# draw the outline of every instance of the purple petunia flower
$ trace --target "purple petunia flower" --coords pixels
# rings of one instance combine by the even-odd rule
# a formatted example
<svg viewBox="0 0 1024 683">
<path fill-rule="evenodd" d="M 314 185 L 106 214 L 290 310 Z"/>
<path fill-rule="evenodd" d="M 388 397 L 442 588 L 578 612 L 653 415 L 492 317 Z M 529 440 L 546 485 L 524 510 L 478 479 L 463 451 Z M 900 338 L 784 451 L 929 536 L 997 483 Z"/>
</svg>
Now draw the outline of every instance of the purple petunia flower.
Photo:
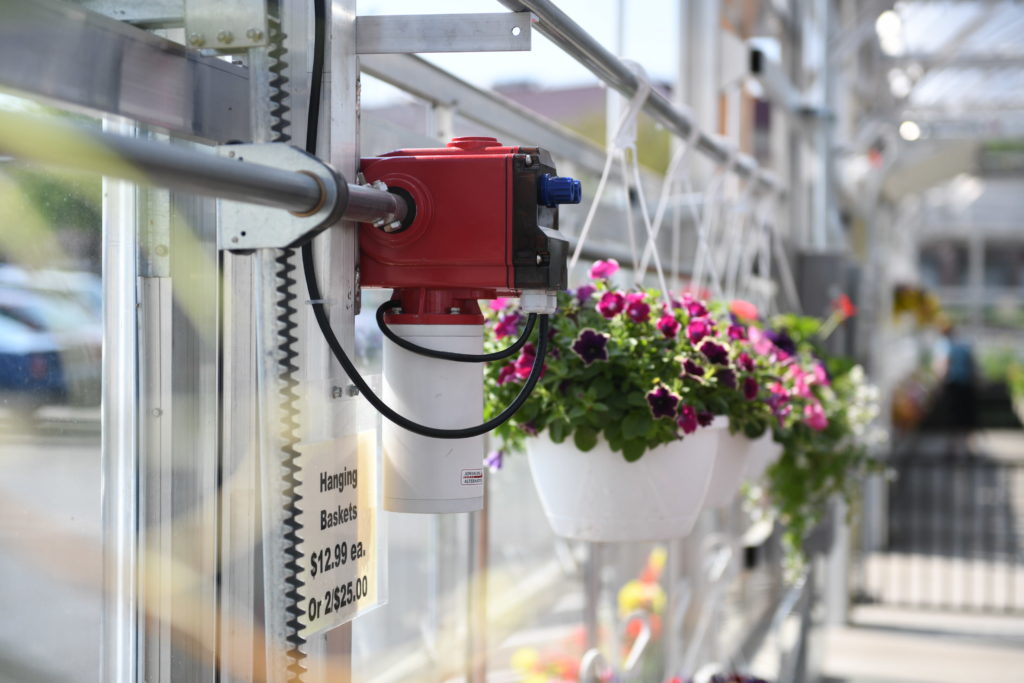
<svg viewBox="0 0 1024 683">
<path fill-rule="evenodd" d="M 715 364 L 722 365 L 726 365 L 728 361 L 728 353 L 725 347 L 713 341 L 706 341 L 699 349 L 709 361 Z"/>
<path fill-rule="evenodd" d="M 638 324 L 647 321 L 650 315 L 650 307 L 644 300 L 644 294 L 640 293 L 630 293 L 626 295 L 626 313 L 629 318 Z"/>
<path fill-rule="evenodd" d="M 576 298 L 579 304 L 583 305 L 589 301 L 597 288 L 589 284 L 584 284 L 579 287 L 576 292 Z"/>
<path fill-rule="evenodd" d="M 502 468 L 504 454 L 503 450 L 495 450 L 488 454 L 482 463 L 494 473 Z"/>
<path fill-rule="evenodd" d="M 537 436 L 538 431 L 532 420 L 523 423 L 519 425 L 520 430 L 530 436 Z"/>
<path fill-rule="evenodd" d="M 667 338 L 675 338 L 678 334 L 682 324 L 672 315 L 666 313 L 660 317 L 656 324 L 657 329 Z"/>
<path fill-rule="evenodd" d="M 745 377 L 743 384 L 743 391 L 744 395 L 747 400 L 753 400 L 758 395 L 759 387 L 757 380 L 752 377 Z"/>
<path fill-rule="evenodd" d="M 518 326 L 521 316 L 517 313 L 511 313 L 501 317 L 494 327 L 495 338 L 499 339 L 516 334 L 518 330 Z"/>
<path fill-rule="evenodd" d="M 744 326 L 734 324 L 729 326 L 727 332 L 729 339 L 734 340 L 746 340 L 746 331 Z"/>
<path fill-rule="evenodd" d="M 713 332 L 713 328 L 710 322 L 703 318 L 697 318 L 690 321 L 687 327 L 687 336 L 692 344 L 696 344 Z"/>
<path fill-rule="evenodd" d="M 685 404 L 681 406 L 679 418 L 677 420 L 677 425 L 682 429 L 685 434 L 692 434 L 697 428 L 699 423 L 696 411 L 692 406 Z"/>
<path fill-rule="evenodd" d="M 755 366 L 753 358 L 746 352 L 741 352 L 736 360 L 737 366 L 742 370 L 749 372 L 753 371 Z"/>
<path fill-rule="evenodd" d="M 711 425 L 714 419 L 714 414 L 709 411 L 699 411 L 697 414 L 697 420 L 700 426 L 705 427 Z"/>
<path fill-rule="evenodd" d="M 731 389 L 736 389 L 737 385 L 737 378 L 735 372 L 729 368 L 725 368 L 718 371 L 715 376 L 716 381 L 721 385 Z"/>
<path fill-rule="evenodd" d="M 606 279 L 610 277 L 619 270 L 620 266 L 616 260 L 613 258 L 606 260 L 597 260 L 592 266 L 589 271 L 589 277 L 592 279 Z"/>
<path fill-rule="evenodd" d="M 675 417 L 677 407 L 680 401 L 680 396 L 671 392 L 665 385 L 660 385 L 653 390 L 647 393 L 646 399 L 650 407 L 653 418 L 671 418 Z"/>
<path fill-rule="evenodd" d="M 583 360 L 584 365 L 588 366 L 595 361 L 608 359 L 607 345 L 610 334 L 600 333 L 590 328 L 585 328 L 580 333 L 570 348 Z"/>
<path fill-rule="evenodd" d="M 625 306 L 625 298 L 621 292 L 605 292 L 597 304 L 597 308 L 601 315 L 609 319 L 622 312 Z"/>
<path fill-rule="evenodd" d="M 687 358 L 683 363 L 683 368 L 687 374 L 697 377 L 702 377 L 705 373 L 705 369 L 692 360 Z"/>
<path fill-rule="evenodd" d="M 784 331 L 778 331 L 770 329 L 766 329 L 763 334 L 777 347 L 789 355 L 796 354 L 796 349 L 795 344 L 789 335 Z"/>
</svg>

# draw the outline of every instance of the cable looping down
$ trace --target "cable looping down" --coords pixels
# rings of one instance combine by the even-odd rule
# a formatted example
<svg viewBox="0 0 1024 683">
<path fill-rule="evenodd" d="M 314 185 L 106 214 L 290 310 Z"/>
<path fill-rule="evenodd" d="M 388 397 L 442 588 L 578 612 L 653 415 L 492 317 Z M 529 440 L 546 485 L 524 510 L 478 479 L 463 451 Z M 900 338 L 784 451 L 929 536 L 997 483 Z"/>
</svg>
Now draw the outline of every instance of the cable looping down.
<svg viewBox="0 0 1024 683">
<path fill-rule="evenodd" d="M 386 311 L 400 307 L 401 303 L 397 300 L 387 300 L 376 310 L 376 319 L 378 326 L 385 337 L 398 346 L 411 352 L 428 357 L 457 362 L 475 363 L 496 361 L 512 356 L 524 346 L 532 332 L 538 315 L 534 313 L 529 314 L 525 329 L 519 338 L 510 346 L 502 350 L 490 353 L 480 354 L 469 354 L 431 349 L 417 345 L 401 337 L 388 327 L 384 319 Z"/>
</svg>

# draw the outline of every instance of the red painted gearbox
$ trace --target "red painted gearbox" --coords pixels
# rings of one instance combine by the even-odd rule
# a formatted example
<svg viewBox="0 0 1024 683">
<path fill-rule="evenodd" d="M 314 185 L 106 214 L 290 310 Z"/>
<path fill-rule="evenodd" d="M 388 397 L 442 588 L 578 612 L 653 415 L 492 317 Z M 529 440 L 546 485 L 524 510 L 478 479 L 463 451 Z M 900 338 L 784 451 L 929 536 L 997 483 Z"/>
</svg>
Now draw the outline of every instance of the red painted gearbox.
<svg viewBox="0 0 1024 683">
<path fill-rule="evenodd" d="M 476 300 L 521 294 L 525 290 L 557 291 L 566 288 L 568 243 L 558 232 L 558 203 L 540 201 L 538 188 L 557 175 L 549 154 L 540 148 L 508 147 L 489 137 L 454 138 L 445 149 L 402 149 L 376 157 L 362 159 L 361 170 L 367 182 L 382 181 L 390 191 L 403 196 L 411 210 L 400 228 L 392 232 L 366 224 L 360 226 L 360 286 L 395 289 L 403 312 L 387 315 L 390 323 L 466 323 L 469 316 L 479 317 Z M 452 310 L 457 308 L 462 319 L 453 319 Z"/>
</svg>

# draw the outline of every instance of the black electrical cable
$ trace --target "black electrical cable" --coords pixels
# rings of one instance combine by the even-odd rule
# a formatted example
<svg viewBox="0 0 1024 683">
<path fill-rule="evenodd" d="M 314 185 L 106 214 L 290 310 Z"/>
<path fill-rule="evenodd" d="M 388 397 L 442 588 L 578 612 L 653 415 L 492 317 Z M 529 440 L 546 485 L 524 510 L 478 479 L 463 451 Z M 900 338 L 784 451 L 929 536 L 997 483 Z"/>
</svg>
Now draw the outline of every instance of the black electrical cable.
<svg viewBox="0 0 1024 683">
<path fill-rule="evenodd" d="M 457 362 L 490 362 L 510 357 L 520 350 L 526 343 L 534 328 L 537 318 L 536 312 L 529 314 L 526 326 L 520 337 L 510 346 L 500 351 L 483 354 L 467 354 L 426 348 L 413 343 L 399 336 L 388 327 L 384 319 L 386 311 L 401 307 L 401 302 L 397 300 L 387 300 L 376 310 L 376 318 L 377 324 L 383 334 L 396 345 L 417 354 L 434 358 Z"/>
<path fill-rule="evenodd" d="M 435 438 L 457 439 L 478 436 L 491 431 L 512 417 L 529 397 L 542 374 L 549 336 L 549 316 L 541 316 L 537 351 L 531 372 L 518 395 L 500 414 L 482 424 L 472 427 L 452 429 L 441 429 L 418 424 L 399 414 L 388 406 L 374 393 L 345 352 L 330 325 L 316 278 L 314 257 L 311 240 L 301 246 L 301 254 L 306 285 L 317 323 L 333 354 L 354 384 L 375 409 L 398 426 L 420 435 Z M 315 22 L 313 60 L 307 121 L 306 150 L 311 154 L 316 154 L 319 113 L 324 66 L 326 9 L 325 0 L 314 0 Z M 525 344 L 528 332 L 520 340 Z"/>
</svg>

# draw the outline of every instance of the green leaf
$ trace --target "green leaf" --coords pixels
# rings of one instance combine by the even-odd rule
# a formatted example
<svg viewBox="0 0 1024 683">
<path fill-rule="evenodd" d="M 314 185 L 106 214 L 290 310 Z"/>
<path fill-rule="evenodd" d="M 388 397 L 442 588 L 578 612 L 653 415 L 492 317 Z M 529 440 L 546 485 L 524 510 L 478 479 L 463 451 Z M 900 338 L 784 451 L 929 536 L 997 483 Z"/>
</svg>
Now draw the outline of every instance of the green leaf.
<svg viewBox="0 0 1024 683">
<path fill-rule="evenodd" d="M 569 425 L 566 422 L 558 420 L 551 423 L 548 428 L 549 430 L 549 435 L 554 443 L 561 443 L 566 439 Z"/>
<path fill-rule="evenodd" d="M 635 411 L 629 413 L 623 421 L 622 426 L 623 437 L 628 440 L 633 440 L 646 435 L 653 421 L 649 414 L 645 412 Z"/>
<path fill-rule="evenodd" d="M 590 428 L 585 426 L 582 426 L 577 428 L 574 434 L 574 443 L 580 450 L 585 452 L 590 450 L 596 446 L 598 434 L 596 430 Z"/>
<path fill-rule="evenodd" d="M 639 459 L 645 451 L 645 444 L 639 440 L 632 440 L 625 443 L 622 452 L 625 459 L 630 462 L 633 462 Z"/>
</svg>

